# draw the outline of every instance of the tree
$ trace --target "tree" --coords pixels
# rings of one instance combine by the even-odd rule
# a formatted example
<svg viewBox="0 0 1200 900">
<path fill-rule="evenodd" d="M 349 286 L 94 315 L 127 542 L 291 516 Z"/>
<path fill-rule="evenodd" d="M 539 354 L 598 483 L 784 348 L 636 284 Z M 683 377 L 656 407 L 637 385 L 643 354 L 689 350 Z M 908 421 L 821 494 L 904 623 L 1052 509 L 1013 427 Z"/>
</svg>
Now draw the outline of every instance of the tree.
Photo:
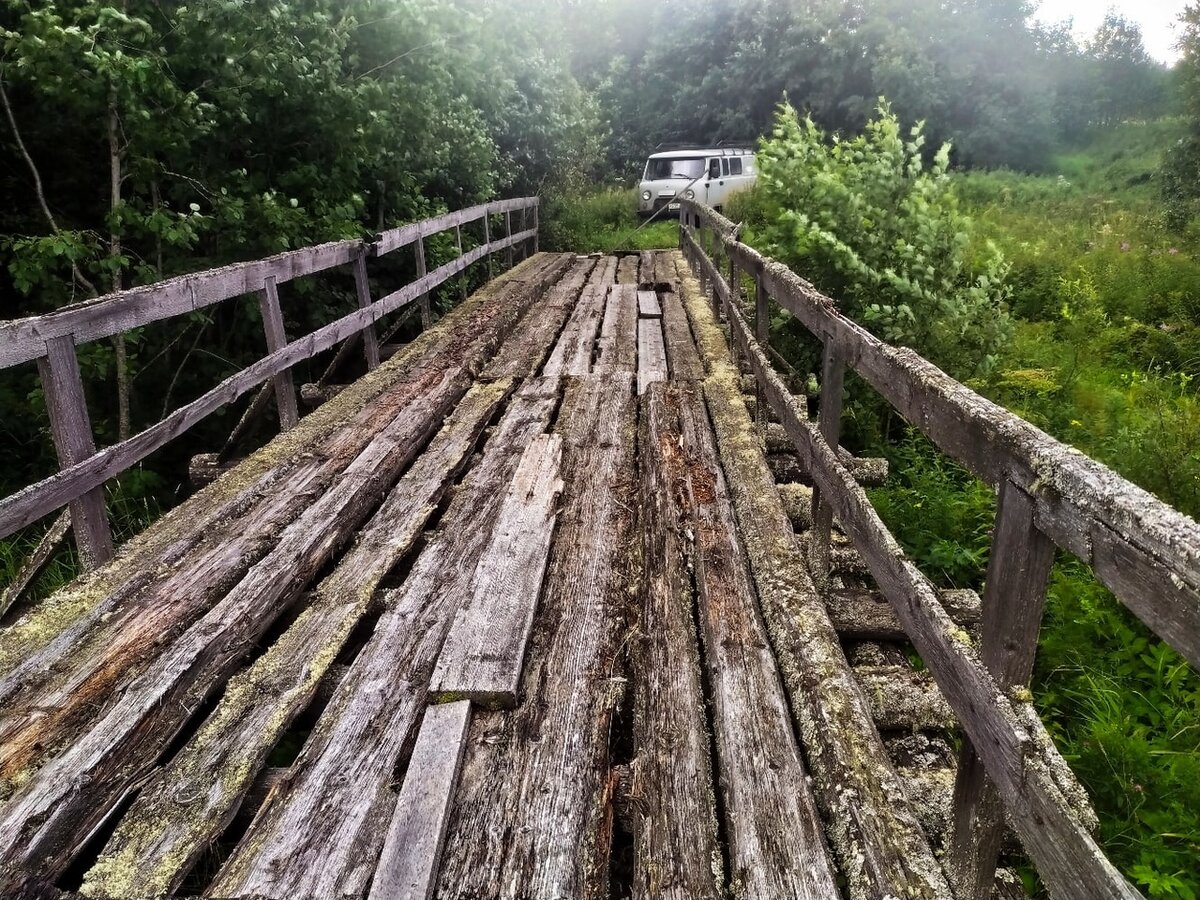
<svg viewBox="0 0 1200 900">
<path fill-rule="evenodd" d="M 1180 16 L 1182 31 L 1178 46 L 1182 53 L 1182 58 L 1178 65 L 1178 84 L 1188 122 L 1188 134 L 1168 152 L 1162 171 L 1162 183 L 1168 221 L 1176 227 L 1182 227 L 1200 215 L 1200 3 L 1191 3 Z"/>
</svg>

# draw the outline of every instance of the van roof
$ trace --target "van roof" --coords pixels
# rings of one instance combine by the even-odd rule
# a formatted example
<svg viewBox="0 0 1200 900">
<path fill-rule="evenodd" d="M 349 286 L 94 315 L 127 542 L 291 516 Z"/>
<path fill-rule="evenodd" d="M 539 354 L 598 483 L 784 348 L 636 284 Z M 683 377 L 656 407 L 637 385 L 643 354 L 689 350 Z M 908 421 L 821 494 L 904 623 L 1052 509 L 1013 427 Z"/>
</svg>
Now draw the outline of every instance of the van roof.
<svg viewBox="0 0 1200 900">
<path fill-rule="evenodd" d="M 698 148 L 683 150 L 674 150 L 650 154 L 649 159 L 657 159 L 694 158 L 700 156 L 735 156 L 754 155 L 754 150 L 747 148 L 737 148 L 726 147 L 722 148 Z"/>
</svg>

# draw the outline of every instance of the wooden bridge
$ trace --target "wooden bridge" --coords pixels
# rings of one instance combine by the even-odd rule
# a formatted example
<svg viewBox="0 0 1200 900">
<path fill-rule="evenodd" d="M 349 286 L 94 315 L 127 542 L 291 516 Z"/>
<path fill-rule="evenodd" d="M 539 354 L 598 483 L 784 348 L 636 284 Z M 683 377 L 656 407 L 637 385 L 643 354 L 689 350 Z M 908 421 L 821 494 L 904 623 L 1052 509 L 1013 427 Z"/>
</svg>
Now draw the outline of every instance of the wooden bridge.
<svg viewBox="0 0 1200 900">
<path fill-rule="evenodd" d="M 386 233 L 369 243 L 341 242 L 164 282 L 0 327 L 0 366 L 39 363 L 62 472 L 0 502 L 0 537 L 67 507 L 76 542 L 94 570 L 47 600 L 15 606 L 0 635 L 0 895 L 15 897 L 645 898 L 975 898 L 1023 896 L 1011 866 L 1030 860 L 1054 898 L 1140 897 L 1096 845 L 1088 800 L 1036 717 L 1027 687 L 1055 547 L 1080 557 L 1140 618 L 1195 665 L 1200 662 L 1200 526 L 955 382 L 917 355 L 876 341 L 796 275 L 738 242 L 729 221 L 685 203 L 679 251 L 600 257 L 536 253 L 536 200 L 481 206 Z M 935 589 L 889 535 L 861 487 L 888 477 L 884 461 L 856 459 L 838 446 L 845 371 L 853 371 L 942 449 L 999 490 L 999 510 L 985 596 Z M 140 435 L 97 452 L 92 440 L 75 346 L 248 293 L 260 298 L 269 355 Z M 113 553 L 103 485 L 216 409 L 261 386 L 253 410 L 274 394 L 283 433 L 235 466 L 218 453 L 196 463 L 215 481 Z M 360 309 L 300 339 L 287 336 L 277 285 L 342 266 L 352 267 Z M 512 266 L 384 361 L 377 327 L 471 265 L 490 265 L 500 252 Z M 817 419 L 772 366 L 767 321 L 770 301 L 797 317 L 826 347 Z M 369 373 L 339 390 L 323 382 L 305 393 L 327 401 L 301 419 L 291 368 L 340 345 L 335 362 L 362 347 Z M 372 261 L 402 250 L 414 256 L 417 280 L 380 298 L 372 296 Z M 479 245 L 427 273 L 425 239 L 482 228 Z"/>
</svg>

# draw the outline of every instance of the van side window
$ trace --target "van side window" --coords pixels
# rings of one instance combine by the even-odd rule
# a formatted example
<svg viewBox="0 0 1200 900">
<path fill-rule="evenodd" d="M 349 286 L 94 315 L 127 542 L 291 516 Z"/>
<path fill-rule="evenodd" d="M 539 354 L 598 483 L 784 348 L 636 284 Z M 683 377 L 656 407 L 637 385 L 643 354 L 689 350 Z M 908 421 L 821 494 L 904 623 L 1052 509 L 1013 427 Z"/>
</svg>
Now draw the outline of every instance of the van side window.
<svg viewBox="0 0 1200 900">
<path fill-rule="evenodd" d="M 719 178 L 721 174 L 720 160 L 716 158 L 710 159 L 709 174 L 709 178 L 714 179 Z"/>
<path fill-rule="evenodd" d="M 729 176 L 729 162 L 727 158 L 722 158 L 721 160 L 722 176 Z"/>
<path fill-rule="evenodd" d="M 734 158 L 730 160 L 730 175 L 742 175 L 742 158 Z"/>
</svg>

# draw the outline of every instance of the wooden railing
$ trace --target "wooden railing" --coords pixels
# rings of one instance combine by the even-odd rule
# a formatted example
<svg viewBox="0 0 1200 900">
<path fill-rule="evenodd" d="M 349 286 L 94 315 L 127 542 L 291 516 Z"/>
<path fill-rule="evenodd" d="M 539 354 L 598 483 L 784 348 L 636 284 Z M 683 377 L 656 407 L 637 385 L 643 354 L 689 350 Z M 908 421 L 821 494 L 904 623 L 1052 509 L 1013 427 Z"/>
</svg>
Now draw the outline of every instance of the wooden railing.
<svg viewBox="0 0 1200 900">
<path fill-rule="evenodd" d="M 0 370 L 35 360 L 39 366 L 60 472 L 0 501 L 0 539 L 69 504 L 76 542 L 89 568 L 108 561 L 114 550 L 104 499 L 104 483 L 124 472 L 220 408 L 268 380 L 273 381 L 281 425 L 285 430 L 295 425 L 298 413 L 290 368 L 340 343 L 361 337 L 369 369 L 380 364 L 374 322 L 417 300 L 422 304 L 423 322 L 428 325 L 428 296 L 432 290 L 488 255 L 504 250 L 511 265 L 514 249 L 528 245 L 536 252 L 539 202 L 535 196 L 487 203 L 384 232 L 371 241 L 346 240 L 283 253 L 267 258 L 183 276 L 72 305 L 42 316 L 0 323 Z M 259 294 L 268 354 L 139 434 L 102 450 L 96 450 L 75 347 L 244 295 Z M 345 265 L 353 266 L 359 309 L 292 341 L 285 333 L 277 285 Z M 415 251 L 417 279 L 401 289 L 372 300 L 365 262 L 411 245 Z M 425 238 L 453 228 L 460 255 L 430 272 L 426 271 Z M 483 220 L 484 243 L 463 253 L 462 226 Z M 504 235 L 492 240 L 490 218 L 504 216 Z M 520 215 L 514 232 L 513 214 Z"/>
<path fill-rule="evenodd" d="M 956 778 L 946 869 L 959 897 L 990 898 L 1006 812 L 1047 888 L 1055 898 L 1135 898 L 1141 896 L 1108 861 L 1073 806 L 1077 787 L 1029 701 L 1028 690 L 1056 545 L 1082 559 L 1125 605 L 1194 666 L 1200 667 L 1200 525 L 1113 472 L 961 385 L 914 352 L 887 345 L 838 312 L 834 302 L 784 266 L 738 242 L 733 222 L 694 202 L 684 202 L 679 241 L 701 283 L 730 324 L 732 342 L 752 369 L 759 389 L 778 417 L 814 480 L 814 532 L 809 548 L 815 578 L 828 577 L 830 528 L 834 516 L 854 544 L 959 719 L 967 738 Z M 907 558 L 837 454 L 844 373 L 848 366 L 938 447 L 999 491 L 998 511 L 985 588 L 980 646 L 974 649 L 946 613 L 931 582 Z M 819 422 L 811 421 L 769 362 L 769 299 L 796 317 L 824 345 Z M 743 278 L 754 281 L 755 330 L 742 312 Z"/>
</svg>

